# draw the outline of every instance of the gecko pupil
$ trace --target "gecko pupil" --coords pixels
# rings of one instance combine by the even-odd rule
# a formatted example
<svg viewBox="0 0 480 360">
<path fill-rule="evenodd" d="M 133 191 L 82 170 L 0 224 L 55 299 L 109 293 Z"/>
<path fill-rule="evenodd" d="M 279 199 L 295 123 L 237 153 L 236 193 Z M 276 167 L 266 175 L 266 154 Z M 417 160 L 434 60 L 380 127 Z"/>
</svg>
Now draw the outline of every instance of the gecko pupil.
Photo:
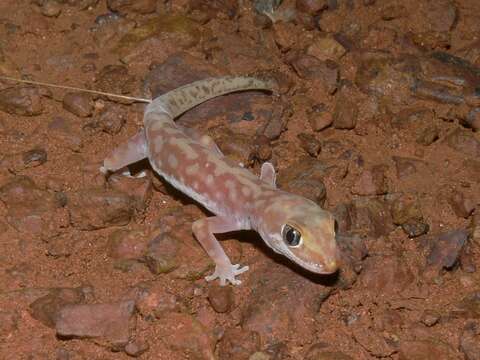
<svg viewBox="0 0 480 360">
<path fill-rule="evenodd" d="M 285 225 L 284 234 L 284 239 L 289 246 L 298 246 L 300 243 L 301 239 L 301 235 L 299 231 L 288 225 Z"/>
</svg>

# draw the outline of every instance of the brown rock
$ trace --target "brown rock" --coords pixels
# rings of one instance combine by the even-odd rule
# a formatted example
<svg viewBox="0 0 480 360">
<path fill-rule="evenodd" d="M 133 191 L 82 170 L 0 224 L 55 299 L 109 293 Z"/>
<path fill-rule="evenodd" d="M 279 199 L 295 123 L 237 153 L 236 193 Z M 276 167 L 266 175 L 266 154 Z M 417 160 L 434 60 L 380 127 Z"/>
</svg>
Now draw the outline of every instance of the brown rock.
<svg viewBox="0 0 480 360">
<path fill-rule="evenodd" d="M 439 269 L 443 268 L 450 269 L 455 265 L 466 242 L 468 238 L 468 231 L 464 230 L 453 230 L 437 236 L 430 245 L 430 251 L 427 257 L 427 265 Z"/>
<path fill-rule="evenodd" d="M 130 196 L 133 201 L 135 210 L 137 213 L 141 213 L 145 210 L 148 205 L 152 195 L 153 186 L 152 183 L 151 176 L 137 177 L 130 177 L 124 176 L 120 174 L 112 174 L 108 179 L 108 183 L 112 188 L 114 190 L 121 192 Z"/>
<path fill-rule="evenodd" d="M 440 321 L 440 316 L 437 312 L 430 310 L 426 310 L 422 315 L 421 322 L 426 325 L 426 326 L 431 327 L 438 323 L 439 319 Z"/>
<path fill-rule="evenodd" d="M 31 316 L 42 323 L 46 326 L 53 328 L 55 327 L 56 316 L 63 307 L 70 304 L 79 304 L 85 302 L 85 294 L 82 288 L 54 288 L 49 290 L 49 294 L 39 298 L 30 304 L 29 308 Z"/>
<path fill-rule="evenodd" d="M 105 92 L 109 93 L 118 94 L 127 94 L 133 92 L 135 88 L 135 84 L 136 80 L 134 76 L 130 75 L 126 66 L 120 65 L 107 65 L 102 69 L 98 75 L 94 85 L 95 89 Z M 130 103 L 130 100 L 122 100 L 117 97 L 113 97 L 108 100 L 119 103 Z"/>
<path fill-rule="evenodd" d="M 314 136 L 311 134 L 305 133 L 301 133 L 297 135 L 297 137 L 300 141 L 300 145 L 309 155 L 313 157 L 317 157 L 321 149 L 321 145 L 319 140 Z"/>
<path fill-rule="evenodd" d="M 385 194 L 387 191 L 387 186 L 383 166 L 375 166 L 370 170 L 366 170 L 362 172 L 355 182 L 355 183 L 351 190 L 352 194 L 364 196 L 379 195 Z"/>
<path fill-rule="evenodd" d="M 156 11 L 157 4 L 157 0 L 107 0 L 107 5 L 110 10 L 114 12 L 118 12 L 125 15 L 132 12 L 142 14 L 147 14 L 152 13 Z"/>
<path fill-rule="evenodd" d="M 83 230 L 91 230 L 104 228 L 112 226 L 122 226 L 128 224 L 133 216 L 134 212 L 134 202 L 131 196 L 115 190 L 92 189 L 88 190 L 83 190 L 67 194 L 68 202 L 68 208 L 71 224 L 76 228 Z"/>
<path fill-rule="evenodd" d="M 266 125 L 261 130 L 261 134 L 270 140 L 276 140 L 286 128 L 288 118 L 291 114 L 288 110 L 289 108 L 285 102 L 281 101 L 276 104 L 270 117 L 267 121 Z"/>
<path fill-rule="evenodd" d="M 16 310 L 12 311 L 0 310 L 0 335 L 4 338 L 9 338 L 12 334 L 14 332 L 18 329 L 18 325 L 20 321 L 20 314 Z"/>
<path fill-rule="evenodd" d="M 30 167 L 36 167 L 44 164 L 47 160 L 47 152 L 42 148 L 35 148 L 33 149 L 28 151 L 24 153 L 23 154 L 23 160 L 25 167 L 29 168 Z"/>
<path fill-rule="evenodd" d="M 392 158 L 395 164 L 396 171 L 398 179 L 403 179 L 407 177 L 417 173 L 417 169 L 422 166 L 423 166 L 423 162 L 419 160 L 411 158 L 401 157 L 397 156 L 393 156 Z"/>
<path fill-rule="evenodd" d="M 121 349 L 128 343 L 135 320 L 134 315 L 135 307 L 133 301 L 124 301 L 126 302 L 115 303 L 74 305 L 68 305 L 63 307 L 58 313 L 55 325 L 56 331 L 58 335 L 64 337 L 91 338 L 95 341 L 103 345 L 107 345 L 113 349 Z"/>
<path fill-rule="evenodd" d="M 336 97 L 336 101 L 333 115 L 333 127 L 337 129 L 347 129 L 347 130 L 355 128 L 357 122 L 358 112 L 358 106 L 351 99 L 347 94 L 342 92 Z"/>
<path fill-rule="evenodd" d="M 192 359 L 207 360 L 214 359 L 214 341 L 204 327 L 190 315 L 183 313 L 166 313 L 161 322 L 155 322 L 159 325 L 155 330 L 162 342 L 173 351 L 177 352 L 187 358 Z"/>
<path fill-rule="evenodd" d="M 478 158 L 480 155 L 480 140 L 477 139 L 471 131 L 466 130 L 458 128 L 446 137 L 446 141 L 449 146 L 453 149 L 462 153 L 465 155 Z"/>
<path fill-rule="evenodd" d="M 430 125 L 426 127 L 425 127 L 416 138 L 416 142 L 422 145 L 427 146 L 431 145 L 433 143 L 437 140 L 439 139 L 439 132 L 438 128 L 434 125 Z"/>
<path fill-rule="evenodd" d="M 63 101 L 63 108 L 68 111 L 80 117 L 87 117 L 91 115 L 93 111 L 93 105 L 92 100 L 90 95 L 82 92 L 71 92 L 64 95 Z"/>
<path fill-rule="evenodd" d="M 328 7 L 328 1 L 326 0 L 296 0 L 296 7 L 299 11 L 307 13 L 311 15 L 314 15 Z"/>
<path fill-rule="evenodd" d="M 426 234 L 429 230 L 430 229 L 429 225 L 420 220 L 416 219 L 411 219 L 401 225 L 402 229 L 407 235 L 409 238 L 413 238 Z"/>
<path fill-rule="evenodd" d="M 298 55 L 291 59 L 291 64 L 299 76 L 304 79 L 316 81 L 316 83 L 324 89 L 327 93 L 332 94 L 337 90 L 339 73 L 337 65 L 332 61 L 319 61 L 316 57 L 309 55 Z"/>
<path fill-rule="evenodd" d="M 140 356 L 149 350 L 149 346 L 147 342 L 143 340 L 136 339 L 136 340 L 130 342 L 126 345 L 124 350 L 127 355 L 134 357 L 138 357 Z"/>
<path fill-rule="evenodd" d="M 413 220 L 422 220 L 423 218 L 420 205 L 418 199 L 411 195 L 404 195 L 393 201 L 391 208 L 391 212 L 394 225 L 402 225 L 410 222 Z"/>
<path fill-rule="evenodd" d="M 467 294 L 460 302 L 457 307 L 460 311 L 463 318 L 480 319 L 480 291 L 474 291 Z"/>
<path fill-rule="evenodd" d="M 400 343 L 399 356 L 399 360 L 436 360 L 440 359 L 451 360 L 457 359 L 456 355 L 454 351 L 451 346 L 447 344 L 437 340 L 415 340 L 411 341 L 403 341 Z"/>
<path fill-rule="evenodd" d="M 177 255 L 180 245 L 179 238 L 171 233 L 163 233 L 155 237 L 149 244 L 145 256 L 145 261 L 151 272 L 154 274 L 168 273 L 175 269 L 178 265 Z"/>
<path fill-rule="evenodd" d="M 247 359 L 251 359 L 251 355 L 258 351 L 261 345 L 259 336 L 256 332 L 243 330 L 236 328 L 226 330 L 224 335 L 219 343 L 219 355 L 220 359 L 230 359 L 234 360 Z"/>
<path fill-rule="evenodd" d="M 96 115 L 93 121 L 92 127 L 98 128 L 102 131 L 112 135 L 116 135 L 121 131 L 127 120 L 126 109 L 119 105 L 107 106 L 97 115 Z"/>
<path fill-rule="evenodd" d="M 480 360 L 480 323 L 472 321 L 467 323 L 463 332 L 460 339 L 460 345 L 459 347 L 465 356 L 465 360 Z"/>
<path fill-rule="evenodd" d="M 330 60 L 334 61 L 338 61 L 346 52 L 345 48 L 332 37 L 320 37 L 315 39 L 313 43 L 307 49 L 307 54 L 313 56 L 322 61 Z"/>
<path fill-rule="evenodd" d="M 480 131 L 480 108 L 476 108 L 472 109 L 467 116 L 466 121 L 466 125 L 471 128 L 475 131 Z"/>
<path fill-rule="evenodd" d="M 322 205 L 326 197 L 326 188 L 323 181 L 323 177 L 325 176 L 325 167 L 323 163 L 317 160 L 310 158 L 302 158 L 296 163 L 281 171 L 277 179 L 285 190 L 310 199 Z"/>
<path fill-rule="evenodd" d="M 49 17 L 58 17 L 60 14 L 62 10 L 61 4 L 58 2 L 54 0 L 46 0 L 43 4 L 41 8 L 41 13 L 46 16 Z"/>
<path fill-rule="evenodd" d="M 108 252 L 109 256 L 116 260 L 141 260 L 147 249 L 147 243 L 148 239 L 142 231 L 136 230 L 127 230 L 119 229 L 110 234 L 108 242 Z"/>
<path fill-rule="evenodd" d="M 314 105 L 311 110 L 307 112 L 308 119 L 311 126 L 314 131 L 320 131 L 328 127 L 332 124 L 333 120 L 332 113 L 327 110 L 324 104 Z"/>
<path fill-rule="evenodd" d="M 43 111 L 43 106 L 41 100 L 40 92 L 34 87 L 24 86 L 20 87 L 14 87 L 0 90 L 0 110 L 14 115 L 31 116 L 40 115 Z"/>
<path fill-rule="evenodd" d="M 452 195 L 448 198 L 449 203 L 457 216 L 459 217 L 468 218 L 472 214 L 475 209 L 475 202 L 469 198 L 465 198 L 464 194 L 458 191 L 454 191 Z"/>
<path fill-rule="evenodd" d="M 52 121 L 48 124 L 48 128 L 49 136 L 56 141 L 62 146 L 67 148 L 75 152 L 77 152 L 81 149 L 82 145 L 82 141 L 80 128 L 71 122 L 68 121 L 64 118 L 58 117 L 54 117 Z"/>
<path fill-rule="evenodd" d="M 230 312 L 232 308 L 234 303 L 234 298 L 233 289 L 230 287 L 219 286 L 215 284 L 209 287 L 208 295 L 208 299 L 211 305 L 216 312 L 221 313 L 225 313 Z"/>
</svg>

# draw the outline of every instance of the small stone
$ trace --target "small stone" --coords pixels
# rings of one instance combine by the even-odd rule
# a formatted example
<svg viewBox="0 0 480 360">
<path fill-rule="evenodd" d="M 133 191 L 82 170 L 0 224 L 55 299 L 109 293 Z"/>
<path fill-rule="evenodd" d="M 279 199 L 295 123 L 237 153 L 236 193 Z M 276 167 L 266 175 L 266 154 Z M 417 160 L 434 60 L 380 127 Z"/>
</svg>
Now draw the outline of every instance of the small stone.
<svg viewBox="0 0 480 360">
<path fill-rule="evenodd" d="M 401 224 L 402 230 L 406 233 L 409 238 L 415 238 L 425 234 L 428 233 L 429 229 L 430 229 L 429 225 L 421 221 L 419 221 L 414 219 L 410 219 L 412 220 L 409 220 L 405 223 Z"/>
<path fill-rule="evenodd" d="M 126 114 L 127 110 L 119 105 L 107 106 L 95 117 L 94 122 L 95 126 L 99 128 L 103 131 L 109 134 L 114 135 L 118 134 L 121 130 L 125 124 L 127 120 Z"/>
<path fill-rule="evenodd" d="M 305 133 L 301 133 L 297 135 L 297 137 L 300 141 L 300 145 L 310 156 L 315 157 L 320 153 L 321 147 L 320 141 L 313 136 L 312 134 Z"/>
<path fill-rule="evenodd" d="M 416 138 L 416 142 L 422 145 L 427 146 L 431 145 L 433 143 L 437 140 L 439 139 L 439 129 L 434 125 L 430 125 L 426 127 L 425 127 Z"/>
<path fill-rule="evenodd" d="M 29 168 L 30 167 L 35 167 L 39 166 L 43 164 L 47 161 L 47 153 L 44 149 L 40 148 L 36 148 L 31 150 L 24 153 L 23 156 L 23 160 L 25 167 Z"/>
<path fill-rule="evenodd" d="M 311 126 L 314 131 L 320 131 L 330 126 L 333 122 L 333 117 L 331 112 L 327 111 L 325 105 L 320 104 L 313 107 L 307 114 L 309 122 Z"/>
<path fill-rule="evenodd" d="M 148 248 L 145 257 L 145 261 L 148 267 L 153 274 L 167 273 L 175 269 L 178 265 L 176 257 L 180 246 L 179 240 L 170 233 L 162 233 L 153 239 L 148 246 Z"/>
<path fill-rule="evenodd" d="M 351 190 L 352 194 L 364 196 L 381 195 L 387 193 L 387 187 L 384 170 L 384 166 L 375 166 L 370 170 L 366 170 L 362 172 L 355 182 Z"/>
<path fill-rule="evenodd" d="M 403 341 L 400 343 L 399 354 L 399 360 L 436 360 L 440 359 L 445 360 L 453 360 L 458 358 L 455 353 L 451 346 L 439 340 L 413 340 L 411 341 Z"/>
<path fill-rule="evenodd" d="M 401 225 L 411 221 L 416 220 L 421 221 L 423 218 L 420 205 L 418 200 L 414 197 L 410 195 L 404 195 L 393 201 L 391 208 L 391 212 L 394 225 Z"/>
<path fill-rule="evenodd" d="M 142 231 L 136 230 L 127 230 L 119 229 L 110 234 L 108 242 L 108 252 L 109 256 L 116 260 L 140 260 L 146 252 L 148 239 Z"/>
<path fill-rule="evenodd" d="M 461 352 L 465 355 L 465 360 L 480 360 L 480 323 L 477 321 L 471 321 L 466 324 L 463 332 L 460 338 L 460 344 L 459 348 Z"/>
<path fill-rule="evenodd" d="M 120 174 L 112 174 L 108 179 L 108 183 L 112 189 L 124 193 L 128 195 L 132 198 L 135 210 L 137 213 L 142 214 L 145 210 L 151 198 L 153 189 L 152 178 L 151 176 L 135 177 L 127 177 Z"/>
<path fill-rule="evenodd" d="M 422 323 L 428 327 L 431 327 L 438 323 L 438 322 L 440 319 L 440 317 L 438 313 L 434 311 L 428 310 L 426 310 L 423 314 L 421 320 Z"/>
<path fill-rule="evenodd" d="M 35 87 L 27 86 L 17 87 L 7 88 L 3 90 L 0 90 L 0 110 L 14 115 L 31 116 L 40 115 L 43 111 L 43 106 L 41 100 L 40 92 Z"/>
<path fill-rule="evenodd" d="M 311 15 L 315 15 L 328 7 L 328 0 L 296 0 L 296 7 L 299 11 L 304 12 Z"/>
<path fill-rule="evenodd" d="M 258 333 L 235 328 L 226 329 L 225 333 L 219 343 L 219 359 L 249 359 L 250 356 L 260 349 L 260 338 Z"/>
<path fill-rule="evenodd" d="M 43 4 L 41 8 L 41 12 L 44 16 L 51 17 L 58 17 L 60 14 L 62 10 L 61 4 L 58 1 L 54 0 L 46 0 Z"/>
<path fill-rule="evenodd" d="M 458 191 L 454 191 L 452 195 L 449 197 L 448 201 L 455 213 L 458 217 L 467 218 L 472 214 L 475 209 L 475 202 L 469 198 L 465 198 L 464 194 Z"/>
<path fill-rule="evenodd" d="M 49 293 L 30 304 L 30 315 L 35 319 L 39 321 L 46 326 L 53 328 L 55 325 L 55 320 L 58 313 L 63 307 L 69 304 L 78 304 L 85 301 L 85 295 L 81 288 L 55 288 L 53 289 L 49 289 Z"/>
<path fill-rule="evenodd" d="M 114 350 L 122 349 L 128 343 L 131 331 L 133 327 L 135 306 L 133 300 L 116 303 L 71 305 L 64 306 L 57 314 L 55 326 L 58 335 L 64 337 L 87 338 L 92 338 L 97 342 L 107 346 Z"/>
<path fill-rule="evenodd" d="M 462 249 L 466 242 L 468 237 L 468 231 L 464 230 L 453 230 L 437 236 L 430 245 L 430 251 L 427 257 L 427 265 L 439 269 L 443 268 L 450 269 L 456 264 L 462 250 Z"/>
<path fill-rule="evenodd" d="M 143 340 L 142 340 L 137 339 L 131 342 L 130 342 L 126 345 L 124 350 L 126 354 L 127 354 L 133 357 L 138 357 L 140 356 L 149 350 L 149 346 L 147 342 Z"/>
<path fill-rule="evenodd" d="M 109 9 L 113 12 L 117 12 L 121 14 L 126 15 L 131 12 L 135 13 L 144 14 L 148 14 L 152 13 L 156 11 L 157 4 L 157 0 L 107 0 L 107 5 Z"/>
<path fill-rule="evenodd" d="M 9 338 L 13 332 L 18 329 L 18 325 L 21 319 L 20 314 L 16 311 L 8 311 L 0 310 L 0 335 L 3 338 Z"/>
<path fill-rule="evenodd" d="M 337 90 L 338 84 L 339 72 L 337 64 L 332 61 L 321 61 L 312 55 L 302 54 L 293 57 L 290 62 L 297 73 L 300 77 L 309 80 L 316 81 L 316 84 L 324 89 L 328 94 L 332 94 Z"/>
<path fill-rule="evenodd" d="M 228 287 L 215 285 L 211 285 L 209 289 L 208 294 L 208 299 L 211 305 L 216 312 L 221 313 L 227 313 L 232 309 L 234 301 L 233 295 L 233 291 L 232 287 Z"/>
<path fill-rule="evenodd" d="M 63 108 L 68 111 L 80 117 L 87 117 L 91 115 L 93 111 L 93 105 L 91 97 L 89 94 L 78 92 L 70 92 L 65 95 L 63 99 Z"/>
<path fill-rule="evenodd" d="M 416 159 L 409 158 L 396 156 L 393 156 L 392 158 L 395 164 L 396 171 L 398 179 L 403 179 L 417 173 L 417 168 L 421 163 L 421 161 Z"/>
<path fill-rule="evenodd" d="M 478 158 L 480 157 L 480 140 L 477 139 L 471 131 L 459 128 L 458 128 L 447 136 L 446 139 L 447 144 L 453 149 L 466 155 Z"/>
<path fill-rule="evenodd" d="M 466 121 L 466 125 L 475 131 L 480 131 L 480 108 L 475 108 L 471 110 L 467 116 Z"/>
<path fill-rule="evenodd" d="M 324 37 L 322 38 L 316 38 L 312 44 L 307 49 L 307 54 L 313 56 L 322 61 L 330 60 L 337 61 L 344 55 L 346 51 L 344 47 L 331 37 Z"/>
<path fill-rule="evenodd" d="M 272 156 L 272 149 L 270 140 L 264 135 L 258 135 L 260 136 L 256 136 L 253 145 L 253 151 L 249 157 L 256 158 L 262 162 L 268 161 Z"/>
<path fill-rule="evenodd" d="M 104 228 L 112 226 L 118 226 L 127 225 L 130 221 L 134 214 L 134 202 L 131 196 L 115 190 L 89 189 L 67 194 L 68 202 L 67 207 L 69 211 L 71 224 L 76 228 L 82 230 L 92 230 Z"/>
<path fill-rule="evenodd" d="M 347 95 L 342 92 L 336 98 L 335 106 L 333 114 L 333 127 L 336 129 L 345 129 L 347 130 L 355 128 L 357 122 L 358 112 L 359 112 L 357 104 L 350 99 Z"/>
</svg>

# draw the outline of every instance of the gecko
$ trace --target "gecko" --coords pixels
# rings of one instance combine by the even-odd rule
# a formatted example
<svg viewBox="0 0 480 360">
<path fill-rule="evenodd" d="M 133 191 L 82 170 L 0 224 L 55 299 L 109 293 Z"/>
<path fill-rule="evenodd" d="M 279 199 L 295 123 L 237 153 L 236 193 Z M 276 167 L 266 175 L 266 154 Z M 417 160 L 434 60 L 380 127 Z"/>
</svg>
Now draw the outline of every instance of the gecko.
<svg viewBox="0 0 480 360">
<path fill-rule="evenodd" d="M 214 216 L 198 219 L 192 225 L 192 233 L 215 264 L 215 271 L 204 279 L 211 281 L 218 278 L 222 287 L 228 283 L 237 285 L 242 282 L 236 277 L 248 270 L 248 266 L 232 263 L 214 234 L 243 230 L 256 230 L 268 247 L 309 271 L 320 274 L 334 273 L 338 267 L 338 256 L 333 215 L 309 199 L 286 192 L 276 187 L 276 172 L 270 161 L 262 164 L 259 177 L 240 165 L 234 163 L 222 153 L 210 136 L 198 134 L 192 129 L 179 126 L 173 120 L 190 109 L 210 99 L 232 92 L 248 90 L 274 90 L 275 84 L 273 80 L 244 76 L 227 76 L 200 80 L 173 90 L 153 99 L 146 107 L 143 118 L 143 127 L 131 138 L 114 149 L 104 161 L 100 171 L 106 174 L 123 169 L 130 164 L 147 158 L 155 172 L 173 186 L 209 210 Z"/>
</svg>

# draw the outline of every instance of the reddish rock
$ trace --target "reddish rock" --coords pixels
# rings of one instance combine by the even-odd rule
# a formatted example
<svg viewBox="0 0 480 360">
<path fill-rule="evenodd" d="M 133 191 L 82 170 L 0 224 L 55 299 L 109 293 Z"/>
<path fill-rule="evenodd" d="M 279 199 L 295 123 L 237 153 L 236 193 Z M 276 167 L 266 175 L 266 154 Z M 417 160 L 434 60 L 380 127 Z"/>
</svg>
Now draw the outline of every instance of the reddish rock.
<svg viewBox="0 0 480 360">
<path fill-rule="evenodd" d="M 116 260 L 141 260 L 147 249 L 147 242 L 150 240 L 145 235 L 143 231 L 137 230 L 127 230 L 119 229 L 110 234 L 108 242 L 108 252 L 109 256 Z"/>
<path fill-rule="evenodd" d="M 55 326 L 57 334 L 62 337 L 91 338 L 96 342 L 110 347 L 113 349 L 121 349 L 128 343 L 131 333 L 135 325 L 134 311 L 135 307 L 133 301 L 125 301 L 125 302 L 105 304 L 68 305 L 63 307 L 58 313 L 56 320 Z"/>
<path fill-rule="evenodd" d="M 458 358 L 455 353 L 451 346 L 441 341 L 437 340 L 414 340 L 412 341 L 403 341 L 400 343 L 399 356 L 399 360 L 439 360 L 437 359 L 453 360 Z"/>
<path fill-rule="evenodd" d="M 0 90 L 0 110 L 14 115 L 31 116 L 40 115 L 43 111 L 43 106 L 41 100 L 41 95 L 37 88 L 29 86 L 22 86 L 20 87 L 14 87 Z"/>
<path fill-rule="evenodd" d="M 478 158 L 480 155 L 480 140 L 477 139 L 471 131 L 458 128 L 445 137 L 446 143 L 453 149 L 464 154 L 465 155 Z"/>
<path fill-rule="evenodd" d="M 442 234 L 441 234 L 434 238 L 430 244 L 430 251 L 427 257 L 427 265 L 439 269 L 443 268 L 450 269 L 455 265 L 466 242 L 468 238 L 468 231 L 464 230 L 453 230 Z"/>
<path fill-rule="evenodd" d="M 216 312 L 221 313 L 225 313 L 230 312 L 234 304 L 234 298 L 233 289 L 230 287 L 221 286 L 214 284 L 209 287 L 208 295 L 208 299 L 211 305 Z"/>
<path fill-rule="evenodd" d="M 345 48 L 332 37 L 319 37 L 314 39 L 314 41 L 307 49 L 307 54 L 311 55 L 322 61 L 330 60 L 334 61 L 338 61 L 346 52 Z"/>
<path fill-rule="evenodd" d="M 148 245 L 144 258 L 147 265 L 151 272 L 154 274 L 168 273 L 178 267 L 178 261 L 177 256 L 181 242 L 179 238 L 172 233 L 162 233 L 155 237 Z"/>
<path fill-rule="evenodd" d="M 454 191 L 448 200 L 451 206 L 455 213 L 459 217 L 468 218 L 472 214 L 475 209 L 475 201 L 469 198 L 465 198 L 464 194 L 458 191 Z"/>
<path fill-rule="evenodd" d="M 331 112 L 326 109 L 325 105 L 321 104 L 312 107 L 311 111 L 307 111 L 308 119 L 313 131 L 320 131 L 330 126 L 333 122 L 333 116 Z"/>
<path fill-rule="evenodd" d="M 149 14 L 155 12 L 157 7 L 157 0 L 108 0 L 107 5 L 110 10 L 114 12 L 118 12 L 125 15 L 129 13 Z"/>
<path fill-rule="evenodd" d="M 230 359 L 234 360 L 251 359 L 251 356 L 260 349 L 261 344 L 259 335 L 255 332 L 242 330 L 243 329 L 233 328 L 225 330 L 225 333 L 219 343 L 219 357 L 222 359 Z"/>
<path fill-rule="evenodd" d="M 297 135 L 297 137 L 300 141 L 300 145 L 310 156 L 315 157 L 320 153 L 321 147 L 320 141 L 315 138 L 316 137 L 311 134 L 305 133 L 301 133 Z"/>
<path fill-rule="evenodd" d="M 387 186 L 383 166 L 375 166 L 370 170 L 366 170 L 362 172 L 355 182 L 353 188 L 352 186 L 351 192 L 356 195 L 368 196 L 385 194 L 387 191 Z"/>
<path fill-rule="evenodd" d="M 18 325 L 20 321 L 20 314 L 16 311 L 12 311 L 0 310 L 0 336 L 3 338 L 8 338 L 18 329 Z"/>
<path fill-rule="evenodd" d="M 118 134 L 121 131 L 127 120 L 127 109 L 117 104 L 115 105 L 108 105 L 99 112 L 95 117 L 91 126 L 109 134 L 114 135 Z"/>
<path fill-rule="evenodd" d="M 138 357 L 140 356 L 149 350 L 149 346 L 147 342 L 143 340 L 135 339 L 134 341 L 130 342 L 126 345 L 124 350 L 127 355 L 134 357 Z"/>
<path fill-rule="evenodd" d="M 336 99 L 335 107 L 333 113 L 333 127 L 337 129 L 345 129 L 347 130 L 355 128 L 357 122 L 358 114 L 358 107 L 356 103 L 352 101 L 351 97 L 346 94 L 341 92 Z"/>
<path fill-rule="evenodd" d="M 64 95 L 63 101 L 63 108 L 68 111 L 80 117 L 87 117 L 93 114 L 93 105 L 91 95 L 83 92 L 71 92 Z"/>
<path fill-rule="evenodd" d="M 327 93 L 332 94 L 336 91 L 338 84 L 339 71 L 337 65 L 331 61 L 319 61 L 316 57 L 309 55 L 298 55 L 291 60 L 291 64 L 300 77 L 309 80 L 314 80 L 318 81 L 318 85 L 322 87 Z"/>
<path fill-rule="evenodd" d="M 151 178 L 149 175 L 141 177 L 132 177 L 124 176 L 120 174 L 112 174 L 108 179 L 108 183 L 112 188 L 114 190 L 121 192 L 130 196 L 133 201 L 134 208 L 137 213 L 143 213 L 151 200 L 153 186 Z"/>
<path fill-rule="evenodd" d="M 121 226 L 129 223 L 134 213 L 134 202 L 131 196 L 115 190 L 91 189 L 67 194 L 68 202 L 68 208 L 72 225 L 76 228 L 83 230 L 91 230 L 104 228 L 112 226 Z"/>
<path fill-rule="evenodd" d="M 307 14 L 314 15 L 328 7 L 328 1 L 326 0 L 296 0 L 296 7 L 299 11 L 309 13 Z"/>
<path fill-rule="evenodd" d="M 54 288 L 49 290 L 48 294 L 35 300 L 29 307 L 31 316 L 42 323 L 46 326 L 53 328 L 55 327 L 56 318 L 59 312 L 64 306 L 72 304 L 79 304 L 85 302 L 85 294 L 82 288 Z"/>
<path fill-rule="evenodd" d="M 477 321 L 469 321 L 466 325 L 462 334 L 460 338 L 460 344 L 459 348 L 464 355 L 466 360 L 480 360 L 480 323 Z"/>
</svg>

